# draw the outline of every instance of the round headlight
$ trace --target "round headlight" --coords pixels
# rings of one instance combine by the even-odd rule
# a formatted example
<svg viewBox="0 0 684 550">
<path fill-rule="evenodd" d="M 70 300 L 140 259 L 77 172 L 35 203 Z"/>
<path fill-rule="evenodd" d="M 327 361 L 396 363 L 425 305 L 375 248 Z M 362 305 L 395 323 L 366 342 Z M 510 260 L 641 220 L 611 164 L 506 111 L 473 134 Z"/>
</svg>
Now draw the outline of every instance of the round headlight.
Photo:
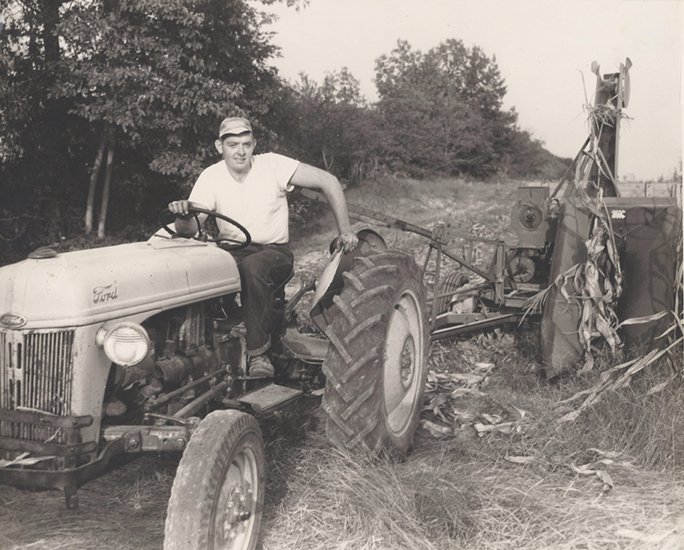
<svg viewBox="0 0 684 550">
<path fill-rule="evenodd" d="M 129 322 L 124 322 L 106 330 L 106 333 L 101 338 L 104 351 L 108 358 L 113 362 L 123 366 L 132 366 L 138 364 L 147 356 L 150 346 L 150 341 L 146 331 L 141 325 Z"/>
</svg>

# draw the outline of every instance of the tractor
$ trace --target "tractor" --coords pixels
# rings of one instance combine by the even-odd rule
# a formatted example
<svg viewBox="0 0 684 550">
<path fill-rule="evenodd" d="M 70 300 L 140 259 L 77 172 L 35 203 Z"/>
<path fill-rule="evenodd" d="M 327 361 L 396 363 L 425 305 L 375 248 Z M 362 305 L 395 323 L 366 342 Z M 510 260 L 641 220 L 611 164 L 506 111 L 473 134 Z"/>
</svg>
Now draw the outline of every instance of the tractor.
<svg viewBox="0 0 684 550">
<path fill-rule="evenodd" d="M 348 450 L 362 445 L 377 452 L 405 453 L 411 445 L 418 422 L 427 372 L 428 322 L 420 269 L 409 255 L 386 249 L 383 239 L 372 230 L 360 231 L 358 249 L 333 263 L 319 278 L 305 277 L 301 290 L 287 303 L 282 287 L 277 294 L 273 352 L 277 371 L 275 380 L 254 379 L 246 370 L 244 327 L 239 301 L 240 277 L 231 249 L 250 244 L 249 234 L 238 244 L 203 233 L 193 238 L 176 238 L 168 224 L 146 241 L 64 253 L 46 247 L 34 251 L 23 261 L 0 268 L 0 482 L 28 489 L 63 489 L 68 507 L 77 507 L 77 488 L 112 467 L 117 459 L 161 452 L 182 453 L 168 504 L 164 545 L 167 549 L 254 549 L 257 543 L 264 498 L 264 443 L 257 418 L 286 407 L 305 393 L 322 393 L 328 434 L 334 443 Z M 294 306 L 319 283 L 310 316 L 321 328 L 314 333 L 298 331 Z M 220 214 L 194 208 L 193 213 Z"/>
</svg>

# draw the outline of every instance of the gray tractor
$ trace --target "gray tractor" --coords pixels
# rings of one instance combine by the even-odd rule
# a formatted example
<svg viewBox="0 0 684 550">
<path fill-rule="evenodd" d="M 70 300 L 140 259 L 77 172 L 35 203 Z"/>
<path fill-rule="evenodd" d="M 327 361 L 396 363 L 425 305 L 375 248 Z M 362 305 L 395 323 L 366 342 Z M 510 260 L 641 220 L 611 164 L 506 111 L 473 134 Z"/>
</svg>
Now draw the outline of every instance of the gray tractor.
<svg viewBox="0 0 684 550">
<path fill-rule="evenodd" d="M 239 300 L 240 279 L 235 260 L 224 244 L 204 234 L 192 239 L 178 238 L 162 230 L 144 242 L 62 253 L 50 248 L 38 249 L 21 262 L 0 268 L 0 483 L 27 488 L 63 489 L 68 507 L 77 506 L 77 488 L 112 467 L 116 457 L 165 452 L 182 453 L 168 506 L 164 547 L 171 549 L 253 549 L 257 544 L 264 497 L 264 445 L 257 417 L 284 407 L 306 393 L 322 393 L 328 433 L 333 443 L 349 450 L 362 445 L 377 452 L 404 453 L 410 448 L 418 422 L 427 370 L 428 325 L 421 271 L 410 256 L 386 249 L 380 236 L 370 230 L 359 232 L 360 247 L 327 268 L 317 282 L 308 276 L 289 302 L 282 288 L 278 294 L 274 354 L 277 371 L 275 380 L 254 380 L 246 371 L 244 328 Z M 319 328 L 297 322 L 297 303 L 317 289 L 310 317 Z M 245 246 L 250 237 L 245 230 L 245 241 L 229 247 Z"/>
</svg>

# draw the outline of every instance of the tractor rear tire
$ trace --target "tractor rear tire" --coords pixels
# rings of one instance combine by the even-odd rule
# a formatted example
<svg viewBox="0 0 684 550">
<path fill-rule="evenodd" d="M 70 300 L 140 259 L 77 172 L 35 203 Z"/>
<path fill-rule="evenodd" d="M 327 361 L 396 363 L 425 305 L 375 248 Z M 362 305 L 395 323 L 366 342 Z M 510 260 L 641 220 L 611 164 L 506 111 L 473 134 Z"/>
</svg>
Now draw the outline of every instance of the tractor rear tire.
<svg viewBox="0 0 684 550">
<path fill-rule="evenodd" d="M 249 414 L 234 410 L 219 410 L 210 414 L 203 419 L 193 434 L 179 464 L 168 505 L 165 529 L 164 550 L 253 550 L 257 544 L 264 500 L 264 449 L 262 435 L 256 419 Z"/>
<path fill-rule="evenodd" d="M 427 373 L 427 360 L 429 337 L 425 292 L 420 269 L 409 255 L 395 251 L 357 258 L 352 270 L 344 274 L 345 284 L 341 293 L 334 298 L 332 307 L 333 319 L 325 332 L 331 344 L 323 366 L 326 382 L 322 406 L 328 418 L 327 433 L 330 440 L 339 447 L 350 450 L 364 446 L 376 453 L 406 453 L 411 446 L 420 415 Z"/>
</svg>

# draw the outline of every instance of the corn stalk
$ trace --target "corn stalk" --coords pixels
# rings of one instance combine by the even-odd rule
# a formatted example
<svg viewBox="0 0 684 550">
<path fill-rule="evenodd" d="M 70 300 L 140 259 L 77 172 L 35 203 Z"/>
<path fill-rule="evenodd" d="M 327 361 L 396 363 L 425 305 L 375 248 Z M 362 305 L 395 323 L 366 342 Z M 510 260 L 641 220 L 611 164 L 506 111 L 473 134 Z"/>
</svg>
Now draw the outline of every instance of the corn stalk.
<svg viewBox="0 0 684 550">
<path fill-rule="evenodd" d="M 540 311 L 550 290 L 556 287 L 568 303 L 576 303 L 580 312 L 578 323 L 578 337 L 584 353 L 584 364 L 581 370 L 585 371 L 593 369 L 592 342 L 599 337 L 605 339 L 614 355 L 623 347 L 618 332 L 617 302 L 622 293 L 623 276 L 609 212 L 603 200 L 603 192 L 598 183 L 590 180 L 593 165 L 598 165 L 598 173 L 604 175 L 614 182 L 614 177 L 598 145 L 603 125 L 614 123 L 614 118 L 608 115 L 605 108 L 590 110 L 590 124 L 591 131 L 587 149 L 583 151 L 583 157 L 576 165 L 573 194 L 591 215 L 591 231 L 585 243 L 587 254 L 586 260 L 573 266 L 558 276 L 551 285 L 530 299 L 526 307 L 525 315 L 531 312 Z"/>
</svg>

